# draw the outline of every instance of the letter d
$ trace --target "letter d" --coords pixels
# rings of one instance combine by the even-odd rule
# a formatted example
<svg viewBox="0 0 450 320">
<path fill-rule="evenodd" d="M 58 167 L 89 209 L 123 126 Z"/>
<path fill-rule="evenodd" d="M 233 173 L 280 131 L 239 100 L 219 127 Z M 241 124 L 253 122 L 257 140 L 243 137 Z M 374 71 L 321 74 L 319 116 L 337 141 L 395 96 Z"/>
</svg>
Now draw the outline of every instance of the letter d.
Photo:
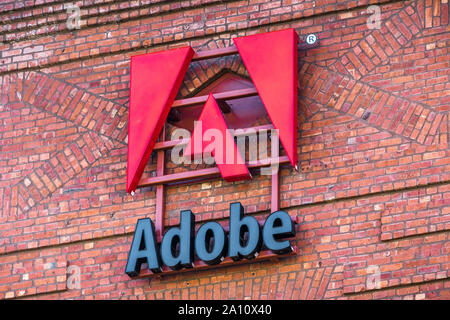
<svg viewBox="0 0 450 320">
<path fill-rule="evenodd" d="M 190 210 L 181 211 L 180 223 L 180 227 L 173 227 L 167 231 L 163 238 L 161 245 L 161 255 L 163 263 L 174 270 L 178 270 L 184 267 L 189 268 L 193 266 L 194 250 L 194 232 L 195 234 L 194 226 L 195 218 Z"/>
</svg>

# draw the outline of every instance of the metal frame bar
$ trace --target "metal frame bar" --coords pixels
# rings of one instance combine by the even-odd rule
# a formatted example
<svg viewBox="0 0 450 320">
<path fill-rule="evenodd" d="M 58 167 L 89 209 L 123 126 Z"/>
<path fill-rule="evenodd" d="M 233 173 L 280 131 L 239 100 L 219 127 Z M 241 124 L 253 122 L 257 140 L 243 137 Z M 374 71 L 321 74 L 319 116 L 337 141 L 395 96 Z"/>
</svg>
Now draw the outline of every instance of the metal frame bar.
<svg viewBox="0 0 450 320">
<path fill-rule="evenodd" d="M 280 203 L 279 196 L 280 196 L 279 189 L 279 170 L 275 171 L 277 172 L 272 172 L 271 192 L 271 211 L 273 212 L 278 211 L 280 207 Z"/>
<path fill-rule="evenodd" d="M 176 145 L 184 145 L 186 144 L 190 141 L 186 139 L 182 140 L 183 139 L 177 139 L 179 140 L 163 141 L 157 142 L 154 147 L 153 150 L 157 151 L 158 150 L 165 149 L 163 150 L 172 148 Z M 264 125 L 241 129 L 244 131 L 242 132 L 234 135 L 234 137 L 237 137 L 248 134 L 245 132 L 252 129 L 256 131 L 266 130 L 270 130 L 274 128 L 273 125 L 269 124 L 270 125 Z"/>
<path fill-rule="evenodd" d="M 161 169 L 161 173 L 157 173 L 156 177 L 145 178 L 140 181 L 138 188 L 161 184 L 165 184 L 198 178 L 215 177 L 221 174 L 216 166 L 215 168 L 209 168 L 186 172 L 167 175 L 163 175 L 164 168 Z M 186 139 L 182 139 L 167 141 L 160 139 L 160 141 L 155 144 L 154 149 L 159 155 L 160 151 L 170 149 L 177 145 L 184 145 L 190 141 Z M 289 162 L 288 158 L 285 155 L 276 160 L 271 158 L 254 162 L 248 162 L 247 165 L 250 168 L 254 168 L 266 166 L 278 162 L 279 164 L 283 164 Z M 247 134 L 247 131 L 252 129 L 256 132 L 263 130 L 268 130 L 273 129 L 273 125 L 269 124 L 249 128 L 245 128 L 240 132 L 234 135 L 236 137 L 242 136 Z M 157 161 L 157 166 L 160 164 Z"/>
<path fill-rule="evenodd" d="M 230 47 L 216 49 L 208 50 L 197 52 L 193 55 L 192 61 L 197 61 L 204 60 L 226 56 L 236 54 L 238 54 L 238 50 L 237 47 L 233 46 L 228 46 Z"/>
<path fill-rule="evenodd" d="M 190 180 L 196 178 L 204 178 L 206 177 L 211 178 L 220 177 L 220 171 L 216 166 L 211 168 L 207 168 L 179 173 L 170 174 L 162 176 L 151 177 L 142 179 L 138 186 L 139 187 L 146 187 L 154 185 L 165 184 L 183 181 L 184 180 Z M 247 168 L 256 168 L 261 167 L 268 166 L 272 164 L 271 159 L 270 159 L 253 162 L 247 162 Z M 288 163 L 289 161 L 288 156 L 281 156 L 277 162 L 280 164 Z"/>
<path fill-rule="evenodd" d="M 147 269 L 142 269 L 139 275 L 134 279 L 145 278 L 151 278 L 156 277 L 161 278 L 165 276 L 195 271 L 197 272 L 214 268 L 214 269 L 231 266 L 232 265 L 249 264 L 264 261 L 276 261 L 283 257 L 296 256 L 298 249 L 293 245 L 293 251 L 289 253 L 285 254 L 276 254 L 269 250 L 265 250 L 260 252 L 258 256 L 250 260 L 244 259 L 237 261 L 232 260 L 230 257 L 226 257 L 221 263 L 214 265 L 208 265 L 200 260 L 194 262 L 193 268 L 184 268 L 180 270 L 173 270 L 167 267 L 168 266 L 163 266 L 162 273 L 153 273 Z"/>
<path fill-rule="evenodd" d="M 164 204 L 165 188 L 164 184 L 160 184 L 156 186 L 156 217 L 155 221 L 156 229 L 156 236 L 158 241 L 162 241 L 164 226 Z M 156 172 L 157 176 L 164 176 L 165 158 L 165 151 L 160 149 L 157 153 L 157 170 Z M 165 139 L 166 126 L 164 125 L 160 138 L 163 143 Z"/>
<path fill-rule="evenodd" d="M 192 61 L 198 61 L 205 60 L 213 58 L 217 58 L 230 55 L 239 54 L 238 50 L 236 46 L 233 45 L 228 47 L 201 51 L 194 54 Z M 319 39 L 314 44 L 310 44 L 306 43 L 304 39 L 299 39 L 298 44 L 298 50 L 305 50 L 318 47 L 319 45 Z"/>
<path fill-rule="evenodd" d="M 214 93 L 213 95 L 216 100 L 229 100 L 259 95 L 255 88 L 249 88 L 245 89 L 233 90 L 229 91 L 220 93 Z M 206 103 L 208 98 L 208 94 L 203 96 L 195 97 L 177 100 L 172 104 L 172 108 L 178 108 L 191 106 Z"/>
</svg>

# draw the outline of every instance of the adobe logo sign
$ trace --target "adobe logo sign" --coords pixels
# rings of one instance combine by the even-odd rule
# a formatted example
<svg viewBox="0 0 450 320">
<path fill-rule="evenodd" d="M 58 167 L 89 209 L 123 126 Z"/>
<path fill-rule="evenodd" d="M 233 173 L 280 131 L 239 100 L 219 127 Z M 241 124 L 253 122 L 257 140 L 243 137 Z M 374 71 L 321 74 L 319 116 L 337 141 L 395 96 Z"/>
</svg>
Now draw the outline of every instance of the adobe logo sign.
<svg viewBox="0 0 450 320">
<path fill-rule="evenodd" d="M 127 192 L 131 193 L 135 191 L 158 138 L 160 134 L 193 56 L 194 52 L 191 46 L 131 57 L 131 76 L 129 114 L 127 172 Z M 297 167 L 297 53 L 298 37 L 294 29 L 285 30 L 235 38 L 233 40 L 275 129 L 278 130 L 278 135 L 292 166 Z M 232 164 L 225 161 L 216 161 L 222 176 L 226 181 L 235 181 L 251 178 L 250 174 L 233 141 L 233 137 L 229 134 L 225 120 L 213 95 L 210 94 L 199 119 L 202 126 L 196 126 L 184 155 L 192 157 L 198 152 L 203 152 L 205 146 L 195 137 L 202 137 L 205 130 L 212 128 L 220 131 L 224 138 L 224 155 L 231 153 L 238 156 Z M 191 147 L 200 144 L 200 148 Z"/>
<path fill-rule="evenodd" d="M 235 263 L 243 259 L 265 259 L 282 254 L 292 254 L 295 250 L 288 239 L 295 235 L 294 222 L 287 212 L 278 209 L 278 173 L 272 173 L 272 213 L 262 222 L 251 216 L 244 216 L 244 209 L 239 202 L 230 204 L 229 224 L 208 221 L 195 231 L 195 217 L 190 210 L 181 211 L 179 227 L 172 227 L 164 233 L 163 203 L 164 197 L 164 181 L 171 182 L 194 177 L 212 177 L 219 174 L 228 182 L 251 179 L 249 168 L 253 162 L 246 163 L 237 145 L 224 117 L 214 94 L 201 97 L 204 105 L 189 137 L 184 140 L 183 157 L 191 159 L 201 157 L 210 152 L 219 172 L 212 172 L 210 168 L 187 174 L 183 173 L 164 176 L 164 147 L 170 145 L 175 148 L 175 140 L 166 145 L 164 140 L 157 143 L 169 114 L 191 61 L 199 58 L 190 46 L 171 50 L 136 56 L 131 58 L 131 75 L 128 138 L 127 192 L 133 194 L 139 184 L 145 167 L 154 149 L 158 153 L 157 174 L 162 174 L 151 181 L 157 185 L 155 223 L 147 218 L 138 220 L 125 271 L 131 277 L 140 276 L 141 264 L 146 263 L 148 272 L 157 273 L 204 267 L 209 265 Z M 292 166 L 297 167 L 297 62 L 298 36 L 293 28 L 279 31 L 235 38 L 232 54 L 239 53 L 254 85 L 253 93 L 259 96 L 276 132 L 272 137 L 271 164 L 278 161 L 278 138 L 286 152 L 282 163 L 290 162 Z M 210 136 L 214 131 L 214 147 L 205 143 L 205 136 Z M 231 92 L 216 94 L 219 101 L 226 95 Z"/>
</svg>

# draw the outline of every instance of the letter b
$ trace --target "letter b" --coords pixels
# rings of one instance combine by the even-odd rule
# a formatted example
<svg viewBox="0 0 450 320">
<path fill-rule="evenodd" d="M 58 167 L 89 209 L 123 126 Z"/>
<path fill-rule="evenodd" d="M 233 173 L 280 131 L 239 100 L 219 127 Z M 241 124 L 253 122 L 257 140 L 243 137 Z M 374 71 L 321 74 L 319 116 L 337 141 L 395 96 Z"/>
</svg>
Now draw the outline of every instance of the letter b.
<svg viewBox="0 0 450 320">
<path fill-rule="evenodd" d="M 236 261 L 242 259 L 242 257 L 249 259 L 254 258 L 259 253 L 262 244 L 260 227 L 256 219 L 251 216 L 244 216 L 244 210 L 241 203 L 232 203 L 230 206 L 230 220 L 229 243 L 229 256 Z M 247 233 L 247 239 L 244 238 Z"/>
</svg>

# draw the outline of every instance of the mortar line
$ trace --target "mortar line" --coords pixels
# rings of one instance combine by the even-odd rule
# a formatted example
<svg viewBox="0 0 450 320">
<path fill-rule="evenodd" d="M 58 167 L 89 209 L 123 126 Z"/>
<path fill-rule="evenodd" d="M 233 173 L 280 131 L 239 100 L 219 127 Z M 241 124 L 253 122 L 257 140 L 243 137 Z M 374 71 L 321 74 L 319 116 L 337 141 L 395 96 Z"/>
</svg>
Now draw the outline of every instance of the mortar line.
<svg viewBox="0 0 450 320">
<path fill-rule="evenodd" d="M 387 290 L 402 288 L 414 286 L 427 285 L 425 284 L 435 283 L 440 281 L 444 282 L 446 281 L 450 281 L 449 277 L 445 277 L 447 278 L 429 280 L 425 280 L 420 282 L 413 283 L 403 284 L 394 285 L 378 289 L 370 289 L 359 292 L 354 292 L 344 293 L 343 291 L 343 296 L 349 296 L 347 297 L 362 295 L 367 293 L 380 292 Z"/>
</svg>

